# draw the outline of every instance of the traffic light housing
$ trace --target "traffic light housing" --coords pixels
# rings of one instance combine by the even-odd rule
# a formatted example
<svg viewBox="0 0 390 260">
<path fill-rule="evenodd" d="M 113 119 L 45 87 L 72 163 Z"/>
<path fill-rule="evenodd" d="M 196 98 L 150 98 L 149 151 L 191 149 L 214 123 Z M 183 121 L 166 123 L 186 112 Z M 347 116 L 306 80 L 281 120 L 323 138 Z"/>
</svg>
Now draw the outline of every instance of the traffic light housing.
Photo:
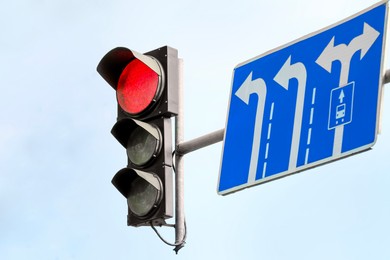
<svg viewBox="0 0 390 260">
<path fill-rule="evenodd" d="M 113 126 L 111 133 L 126 150 L 127 156 L 127 166 L 116 173 L 111 182 L 127 200 L 128 208 L 127 224 L 131 226 L 156 225 L 165 225 L 165 220 L 173 216 L 172 135 L 171 117 L 178 114 L 178 61 L 177 50 L 166 46 L 143 54 L 121 47 L 116 48 L 108 52 L 102 59 L 96 69 L 99 73 L 116 92 L 118 107 L 117 123 Z"/>
<path fill-rule="evenodd" d="M 118 103 L 118 120 L 123 117 L 142 118 L 143 120 L 159 116 L 170 117 L 177 115 L 178 111 L 178 54 L 177 50 L 167 46 L 142 54 L 123 47 L 117 47 L 107 53 L 100 62 L 97 68 L 100 75 L 106 80 L 109 85 L 115 89 Z M 141 87 L 127 87 L 133 85 L 143 86 Z"/>
</svg>

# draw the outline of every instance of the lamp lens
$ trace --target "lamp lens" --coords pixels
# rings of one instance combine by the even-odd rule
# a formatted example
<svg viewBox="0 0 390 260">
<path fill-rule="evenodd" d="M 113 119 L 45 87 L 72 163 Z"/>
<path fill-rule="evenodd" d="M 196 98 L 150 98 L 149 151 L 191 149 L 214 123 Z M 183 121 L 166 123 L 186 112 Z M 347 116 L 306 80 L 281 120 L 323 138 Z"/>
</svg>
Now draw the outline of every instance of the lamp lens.
<svg viewBox="0 0 390 260">
<path fill-rule="evenodd" d="M 134 58 L 125 68 L 120 76 L 117 88 L 117 96 L 118 102 L 122 109 L 128 113 L 134 115 L 141 113 L 151 105 L 158 96 L 161 85 L 158 74 L 140 60 Z"/>
<path fill-rule="evenodd" d="M 134 165 L 140 166 L 144 165 L 150 161 L 153 157 L 157 155 L 159 146 L 159 141 L 152 135 L 147 131 L 141 127 L 136 127 L 132 132 L 129 137 L 127 148 L 127 153 L 130 160 Z"/>
<path fill-rule="evenodd" d="M 158 189 L 157 189 L 151 184 L 141 177 L 136 177 L 131 184 L 131 188 L 127 199 L 129 207 L 132 213 L 140 217 L 144 217 L 154 209 L 157 205 L 159 201 L 160 193 Z"/>
</svg>

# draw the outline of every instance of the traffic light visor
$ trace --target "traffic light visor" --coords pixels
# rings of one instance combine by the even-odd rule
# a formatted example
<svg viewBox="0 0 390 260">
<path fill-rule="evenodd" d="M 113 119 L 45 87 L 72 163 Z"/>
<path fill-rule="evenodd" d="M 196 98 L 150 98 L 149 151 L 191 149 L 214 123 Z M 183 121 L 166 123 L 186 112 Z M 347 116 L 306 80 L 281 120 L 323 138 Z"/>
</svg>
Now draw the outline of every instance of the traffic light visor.
<svg viewBox="0 0 390 260">
<path fill-rule="evenodd" d="M 153 160 L 160 153 L 163 140 L 162 139 L 162 135 L 158 127 L 153 124 L 146 123 L 135 119 L 126 118 L 119 121 L 115 124 L 111 132 L 114 136 L 126 149 L 128 157 L 131 163 L 136 166 L 140 167 L 144 166 L 153 161 Z"/>
<path fill-rule="evenodd" d="M 113 185 L 117 188 L 120 193 L 127 199 L 128 206 L 132 214 L 133 214 L 140 218 L 145 217 L 153 213 L 158 206 L 162 199 L 163 195 L 163 188 L 162 183 L 159 177 L 155 174 L 134 169 L 124 168 L 117 173 L 112 180 Z"/>
<path fill-rule="evenodd" d="M 164 90 L 165 78 L 164 70 L 160 62 L 154 56 L 145 55 L 123 47 L 117 47 L 110 51 L 102 58 L 97 67 L 99 74 L 115 89 L 119 106 L 128 114 L 136 117 L 141 116 L 152 108 L 161 96 Z"/>
</svg>

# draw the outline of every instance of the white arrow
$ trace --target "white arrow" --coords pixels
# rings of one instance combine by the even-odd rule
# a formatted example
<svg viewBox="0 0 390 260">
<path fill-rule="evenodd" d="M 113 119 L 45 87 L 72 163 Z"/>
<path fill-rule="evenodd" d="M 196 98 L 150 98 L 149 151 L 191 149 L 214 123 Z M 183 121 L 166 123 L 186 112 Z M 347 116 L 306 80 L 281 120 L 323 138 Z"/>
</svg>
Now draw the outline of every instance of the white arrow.
<svg viewBox="0 0 390 260">
<path fill-rule="evenodd" d="M 266 95 L 267 94 L 266 85 L 263 79 L 259 78 L 254 80 L 252 79 L 253 73 L 252 71 L 247 78 L 242 84 L 236 92 L 235 95 L 248 105 L 251 94 L 257 94 L 258 98 L 257 109 L 256 113 L 254 131 L 252 148 L 250 164 L 248 178 L 248 183 L 253 183 L 256 179 L 256 174 L 257 170 L 259 153 L 262 128 L 263 119 L 265 103 Z"/>
<path fill-rule="evenodd" d="M 335 37 L 332 38 L 319 57 L 317 58 L 316 63 L 322 67 L 331 74 L 332 68 L 332 63 L 337 60 L 341 61 L 342 67 L 342 74 L 349 74 L 349 67 L 350 61 L 352 57 L 357 51 L 361 51 L 360 55 L 360 59 L 362 59 L 368 51 L 379 35 L 379 32 L 374 29 L 365 22 L 363 28 L 363 33 L 352 40 L 349 45 L 344 44 L 334 45 Z M 347 81 L 344 84 L 348 83 L 348 78 L 344 79 L 345 75 L 342 75 L 340 80 Z"/>
<path fill-rule="evenodd" d="M 292 170 L 296 168 L 298 155 L 299 143 L 301 132 L 304 103 L 307 74 L 304 64 L 300 62 L 291 64 L 291 55 L 286 61 L 274 78 L 276 82 L 287 90 L 288 90 L 289 84 L 290 79 L 296 78 L 298 82 L 298 86 L 296 104 L 294 120 L 293 133 L 291 146 L 290 151 L 289 170 Z"/>
<path fill-rule="evenodd" d="M 361 50 L 360 57 L 360 59 L 362 59 L 374 43 L 379 36 L 381 34 L 373 28 L 368 24 L 364 23 L 363 29 L 363 33 L 359 36 L 355 37 L 350 43 L 348 46 L 351 50 Z"/>
<path fill-rule="evenodd" d="M 331 74 L 333 60 L 334 61 L 339 60 L 342 62 L 346 62 L 348 57 L 344 57 L 347 55 L 347 45 L 343 44 L 340 44 L 335 46 L 334 43 L 335 38 L 334 36 L 325 48 L 319 57 L 317 58 L 316 63 L 322 67 Z"/>
<path fill-rule="evenodd" d="M 343 100 L 345 96 L 343 89 L 342 89 L 340 94 L 339 97 L 340 104 L 343 103 Z"/>
<path fill-rule="evenodd" d="M 350 67 L 350 63 L 353 56 L 356 52 L 360 50 L 360 59 L 362 59 L 366 54 L 378 37 L 380 33 L 365 22 L 363 28 L 363 33 L 355 37 L 348 45 L 344 44 L 334 45 L 335 38 L 334 36 L 315 62 L 322 67 L 331 74 L 332 68 L 332 63 L 338 59 L 341 63 L 341 70 L 340 75 L 339 86 L 343 86 L 348 83 L 348 79 Z M 341 155 L 343 135 L 344 125 L 340 125 L 335 128 L 334 142 L 333 151 L 333 155 Z"/>
</svg>

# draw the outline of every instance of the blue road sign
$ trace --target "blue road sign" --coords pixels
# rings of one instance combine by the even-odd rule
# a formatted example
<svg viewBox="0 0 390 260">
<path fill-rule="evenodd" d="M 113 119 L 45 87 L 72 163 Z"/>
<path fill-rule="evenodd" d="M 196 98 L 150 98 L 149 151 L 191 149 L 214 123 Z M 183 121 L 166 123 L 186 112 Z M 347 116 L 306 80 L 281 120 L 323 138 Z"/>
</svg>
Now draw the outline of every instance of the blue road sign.
<svg viewBox="0 0 390 260">
<path fill-rule="evenodd" d="M 386 29 L 388 2 L 382 1 L 359 13 L 338 23 L 238 65 L 233 71 L 232 89 L 227 119 L 219 179 L 218 193 L 224 195 L 247 187 L 266 182 L 368 149 L 374 145 L 376 139 L 382 81 L 383 53 Z"/>
</svg>

